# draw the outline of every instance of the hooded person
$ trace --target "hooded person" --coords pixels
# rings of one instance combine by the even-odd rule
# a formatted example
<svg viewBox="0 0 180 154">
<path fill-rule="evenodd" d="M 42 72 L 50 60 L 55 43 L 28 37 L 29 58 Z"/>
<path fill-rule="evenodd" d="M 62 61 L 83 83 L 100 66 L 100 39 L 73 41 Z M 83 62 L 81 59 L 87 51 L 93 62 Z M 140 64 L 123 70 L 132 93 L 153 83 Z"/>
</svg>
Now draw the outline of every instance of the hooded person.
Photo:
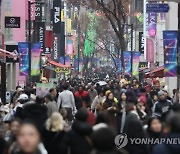
<svg viewBox="0 0 180 154">
<path fill-rule="evenodd" d="M 167 142 L 162 142 L 164 143 L 155 145 L 152 151 L 152 154 L 179 154 L 180 148 L 180 144 L 178 144 L 178 141 L 180 137 L 180 113 L 172 113 L 170 114 L 169 114 L 166 120 L 167 130 L 168 130 L 167 135 L 165 139 L 165 141 L 171 140 L 171 143 L 168 144 Z"/>
<path fill-rule="evenodd" d="M 96 125 L 93 128 L 92 141 L 94 146 L 94 150 L 90 153 L 93 154 L 126 154 L 126 152 L 121 149 L 122 150 L 117 151 L 116 148 L 114 140 L 116 136 L 112 130 L 104 123 L 100 123 Z"/>
<path fill-rule="evenodd" d="M 70 148 L 71 154 L 87 154 L 91 152 L 92 148 L 92 143 L 90 137 L 92 133 L 92 127 L 87 123 L 88 117 L 88 113 L 87 109 L 82 108 L 77 112 L 75 116 L 75 120 L 73 124 L 72 125 L 72 130 L 68 132 L 64 140 L 64 142 L 66 145 L 66 146 Z"/>
<path fill-rule="evenodd" d="M 39 102 L 41 102 L 41 100 L 38 100 L 38 96 L 37 99 L 35 103 L 26 104 L 23 108 L 23 119 L 28 119 L 34 121 L 34 122 L 37 126 L 40 131 L 44 129 L 43 128 L 48 117 L 47 111 L 48 111 L 47 107 Z"/>
<path fill-rule="evenodd" d="M 43 132 L 43 141 L 44 145 L 48 152 L 48 154 L 49 154 L 66 153 L 66 149 L 63 145 L 62 140 L 65 135 L 64 127 L 64 123 L 63 118 L 61 114 L 57 112 L 54 112 L 47 120 L 45 124 L 45 128 Z"/>
</svg>

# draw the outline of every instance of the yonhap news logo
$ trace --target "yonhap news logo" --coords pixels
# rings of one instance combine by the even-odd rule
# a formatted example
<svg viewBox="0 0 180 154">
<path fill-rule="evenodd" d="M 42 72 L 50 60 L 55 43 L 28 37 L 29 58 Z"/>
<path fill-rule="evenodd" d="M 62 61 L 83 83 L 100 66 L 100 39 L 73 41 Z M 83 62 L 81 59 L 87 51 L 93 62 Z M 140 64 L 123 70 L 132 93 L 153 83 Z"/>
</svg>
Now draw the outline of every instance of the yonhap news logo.
<svg viewBox="0 0 180 154">
<path fill-rule="evenodd" d="M 123 133 L 120 134 L 116 136 L 114 141 L 117 148 L 118 149 L 125 148 L 123 147 L 127 146 L 128 143 L 132 145 L 141 145 L 139 144 L 146 145 L 155 145 L 159 144 L 174 145 L 180 144 L 180 138 L 137 138 L 139 137 L 135 138 L 128 138 L 127 134 Z"/>
<path fill-rule="evenodd" d="M 114 141 L 115 141 L 115 144 L 118 149 L 120 149 L 124 147 L 128 144 L 128 141 L 127 134 L 123 133 L 118 135 L 117 135 Z"/>
</svg>

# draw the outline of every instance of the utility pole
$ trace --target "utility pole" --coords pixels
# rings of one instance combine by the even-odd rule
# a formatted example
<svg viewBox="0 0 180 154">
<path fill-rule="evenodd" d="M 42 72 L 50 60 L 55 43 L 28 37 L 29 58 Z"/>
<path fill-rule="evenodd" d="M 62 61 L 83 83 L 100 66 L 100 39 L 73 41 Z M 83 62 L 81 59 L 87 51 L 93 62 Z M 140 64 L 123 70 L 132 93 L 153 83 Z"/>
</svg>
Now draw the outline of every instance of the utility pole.
<svg viewBox="0 0 180 154">
<path fill-rule="evenodd" d="M 29 33 L 28 38 L 28 45 L 29 43 L 28 47 L 29 61 L 29 82 L 31 82 L 31 3 L 32 5 L 31 0 L 29 0 L 28 3 L 28 35 Z"/>
<path fill-rule="evenodd" d="M 132 24 L 130 25 L 131 29 L 131 81 L 133 81 L 133 35 L 134 25 Z"/>
<path fill-rule="evenodd" d="M 79 2 L 78 7 L 78 74 L 80 70 L 80 65 L 79 67 L 80 63 L 80 43 L 81 37 L 80 33 L 81 35 L 80 28 L 80 0 L 77 2 Z"/>
</svg>

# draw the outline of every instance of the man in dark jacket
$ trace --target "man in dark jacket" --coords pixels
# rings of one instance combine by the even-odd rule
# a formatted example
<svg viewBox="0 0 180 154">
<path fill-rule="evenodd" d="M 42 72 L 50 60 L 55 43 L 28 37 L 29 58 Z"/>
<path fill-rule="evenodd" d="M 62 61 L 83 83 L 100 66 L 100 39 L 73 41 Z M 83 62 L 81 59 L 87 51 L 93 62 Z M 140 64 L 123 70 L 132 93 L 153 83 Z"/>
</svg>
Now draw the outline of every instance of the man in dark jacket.
<svg viewBox="0 0 180 154">
<path fill-rule="evenodd" d="M 72 125 L 72 130 L 68 132 L 64 139 L 64 144 L 65 142 L 66 146 L 70 148 L 71 154 L 89 154 L 91 152 L 92 148 L 90 136 L 92 133 L 92 127 L 86 122 L 88 118 L 88 111 L 85 109 L 81 109 L 76 113 L 75 117 L 76 119 Z"/>
<path fill-rule="evenodd" d="M 164 91 L 159 91 L 158 93 L 159 101 L 155 103 L 153 107 L 153 111 L 152 115 L 154 116 L 161 117 L 165 115 L 169 110 L 172 105 L 171 101 L 167 100 L 165 95 Z"/>
</svg>

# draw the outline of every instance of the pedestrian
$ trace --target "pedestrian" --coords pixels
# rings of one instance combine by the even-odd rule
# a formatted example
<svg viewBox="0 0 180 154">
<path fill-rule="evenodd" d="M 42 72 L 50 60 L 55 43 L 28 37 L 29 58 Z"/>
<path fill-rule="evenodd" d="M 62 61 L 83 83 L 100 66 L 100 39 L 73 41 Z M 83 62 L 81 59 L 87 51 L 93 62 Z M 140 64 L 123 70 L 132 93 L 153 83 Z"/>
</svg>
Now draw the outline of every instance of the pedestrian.
<svg viewBox="0 0 180 154">
<path fill-rule="evenodd" d="M 105 101 L 106 97 L 104 92 L 102 89 L 98 91 L 98 94 L 93 101 L 92 105 L 91 106 L 91 110 L 95 113 L 97 113 L 102 110 L 102 103 Z"/>
<path fill-rule="evenodd" d="M 8 148 L 15 142 L 16 142 L 16 138 L 20 127 L 21 127 L 21 120 L 16 118 L 12 120 L 9 124 L 9 130 L 6 132 L 5 137 L 6 144 Z"/>
<path fill-rule="evenodd" d="M 50 94 L 52 94 L 54 101 L 57 102 L 57 92 L 56 88 L 51 88 L 49 91 Z"/>
<path fill-rule="evenodd" d="M 75 99 L 75 103 L 77 110 L 81 109 L 82 107 L 87 108 L 91 107 L 90 104 L 90 97 L 87 91 L 83 89 L 85 88 L 81 85 L 77 88 L 79 89 L 74 93 Z"/>
<path fill-rule="evenodd" d="M 113 93 L 111 91 L 107 91 L 109 92 L 106 92 L 106 98 L 102 105 L 103 106 L 103 110 L 113 110 L 111 111 L 116 110 L 117 110 L 118 106 L 118 102 L 117 98 L 115 98 Z"/>
<path fill-rule="evenodd" d="M 64 123 L 63 118 L 60 113 L 56 112 L 54 112 L 47 120 L 45 126 L 45 130 L 44 128 L 43 134 L 42 136 L 44 145 L 48 152 L 48 154 L 55 154 L 66 153 L 66 149 L 67 150 L 63 145 L 62 140 L 65 135 L 64 127 Z"/>
<path fill-rule="evenodd" d="M 158 94 L 159 99 L 158 102 L 155 103 L 153 107 L 153 111 L 152 115 L 154 116 L 161 117 L 163 118 L 167 113 L 170 109 L 171 106 L 172 108 L 172 104 L 171 101 L 167 100 L 165 94 L 165 92 L 163 91 L 159 91 Z"/>
<path fill-rule="evenodd" d="M 117 150 L 114 142 L 116 135 L 111 129 L 111 128 L 107 127 L 109 126 L 103 123 L 99 123 L 101 124 L 98 124 L 93 127 L 92 142 L 94 146 L 94 148 L 92 152 L 90 153 L 93 154 L 127 154 L 127 152 L 126 152 L 121 149 L 122 150 Z"/>
<path fill-rule="evenodd" d="M 28 120 L 26 119 L 33 121 L 36 125 L 40 131 L 42 131 L 44 127 L 46 121 L 48 117 L 48 109 L 46 105 L 44 105 L 44 98 L 39 96 L 36 97 L 36 102 L 28 104 L 25 105 L 23 109 L 23 120 Z"/>
<path fill-rule="evenodd" d="M 87 123 L 88 117 L 88 113 L 87 109 L 83 108 L 77 112 L 75 116 L 75 120 L 72 125 L 72 130 L 69 131 L 66 136 L 64 140 L 65 143 L 67 147 L 69 147 L 71 154 L 89 154 L 92 150 L 93 149 L 92 142 L 90 137 L 93 131 L 91 126 Z"/>
<path fill-rule="evenodd" d="M 95 98 L 98 94 L 96 89 L 95 89 L 93 84 L 91 84 L 89 90 L 88 91 L 90 98 L 90 104 L 91 106 Z"/>
<path fill-rule="evenodd" d="M 167 131 L 168 129 L 167 135 L 165 139 L 165 142 L 164 142 L 160 144 L 158 144 L 153 147 L 152 154 L 179 154 L 180 149 L 180 145 L 178 142 L 177 144 L 177 139 L 179 139 L 180 137 L 180 114 L 178 113 L 173 113 L 169 115 L 168 116 L 166 120 L 166 124 L 168 128 Z M 172 140 L 171 144 L 167 144 L 167 140 L 169 140 L 167 139 Z"/>
<path fill-rule="evenodd" d="M 61 109 L 65 109 L 67 112 L 67 119 L 69 123 L 71 123 L 73 119 L 73 112 L 76 112 L 76 109 L 74 96 L 72 92 L 68 90 L 69 85 L 66 83 L 64 83 L 63 86 L 63 91 L 59 94 L 58 101 L 58 107 L 61 111 Z"/>
<path fill-rule="evenodd" d="M 45 102 L 48 110 L 47 113 L 49 118 L 51 116 L 53 112 L 58 112 L 58 110 L 59 112 L 58 107 L 56 103 L 53 98 L 53 96 L 49 93 L 47 94 L 46 94 L 45 98 Z"/>
<path fill-rule="evenodd" d="M 141 138 L 139 139 L 145 138 L 145 134 L 143 130 L 143 125 L 139 118 L 137 111 L 136 105 L 133 103 L 127 103 L 126 108 L 126 114 L 125 121 L 123 129 L 123 133 L 125 133 L 130 141 L 130 138 Z M 131 143 L 132 142 L 128 143 L 126 147 L 124 148 L 131 154 L 131 153 L 136 154 L 143 154 L 147 153 L 147 147 L 146 145 Z"/>
<path fill-rule="evenodd" d="M 118 105 L 119 109 L 120 111 L 121 109 L 121 113 L 122 112 L 126 110 L 127 98 L 126 92 L 121 92 L 120 95 L 119 99 L 120 97 Z"/>
<path fill-rule="evenodd" d="M 9 154 L 47 154 L 47 152 L 44 147 L 41 143 L 41 140 L 39 131 L 35 125 L 33 123 L 29 122 L 24 122 L 21 126 L 19 130 L 19 132 L 17 136 L 17 143 L 15 143 L 11 146 L 9 150 Z"/>
<path fill-rule="evenodd" d="M 146 135 L 148 139 L 152 139 L 156 140 L 161 138 L 162 137 L 162 133 L 163 127 L 161 122 L 159 118 L 155 117 L 151 117 L 148 121 L 146 133 Z M 153 144 L 151 145 L 149 145 L 148 148 L 150 153 L 152 153 L 152 150 L 154 146 Z"/>
</svg>

